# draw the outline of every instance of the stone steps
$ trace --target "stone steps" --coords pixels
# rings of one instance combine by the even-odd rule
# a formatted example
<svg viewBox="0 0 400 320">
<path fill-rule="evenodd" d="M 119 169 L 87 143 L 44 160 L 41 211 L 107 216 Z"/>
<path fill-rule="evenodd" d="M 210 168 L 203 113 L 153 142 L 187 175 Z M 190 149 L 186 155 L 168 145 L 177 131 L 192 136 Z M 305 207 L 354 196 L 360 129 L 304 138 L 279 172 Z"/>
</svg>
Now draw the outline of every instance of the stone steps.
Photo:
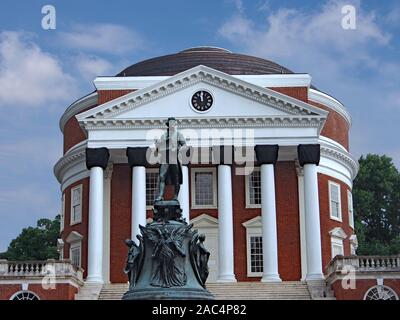
<svg viewBox="0 0 400 320">
<path fill-rule="evenodd" d="M 294 282 L 273 283 L 249 282 L 227 283 L 211 283 L 207 285 L 207 289 L 214 295 L 217 300 L 310 300 L 311 297 L 306 283 L 300 282 Z M 105 284 L 102 289 L 98 300 L 120 300 L 122 296 L 128 289 L 128 284 Z"/>
</svg>

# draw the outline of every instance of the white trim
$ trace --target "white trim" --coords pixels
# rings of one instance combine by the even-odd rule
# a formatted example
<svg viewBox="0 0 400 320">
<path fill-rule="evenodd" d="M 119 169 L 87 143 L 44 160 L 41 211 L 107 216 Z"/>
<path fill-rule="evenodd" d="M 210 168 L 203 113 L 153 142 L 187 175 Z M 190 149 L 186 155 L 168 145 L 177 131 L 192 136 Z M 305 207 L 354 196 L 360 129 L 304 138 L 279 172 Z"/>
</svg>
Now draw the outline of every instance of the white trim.
<svg viewBox="0 0 400 320">
<path fill-rule="evenodd" d="M 261 215 L 251 219 L 243 223 L 242 222 L 242 226 L 246 228 L 246 250 L 247 272 L 247 277 L 262 277 L 263 272 L 252 272 L 251 269 L 251 242 L 250 238 L 253 237 L 261 237 L 262 239 L 262 219 Z"/>
<path fill-rule="evenodd" d="M 216 167 L 200 167 L 198 168 L 190 168 L 191 174 L 190 172 L 191 178 L 191 209 L 216 209 L 218 204 L 217 197 L 217 176 Z M 213 204 L 211 205 L 196 205 L 195 201 L 196 199 L 195 194 L 196 190 L 195 185 L 195 174 L 198 172 L 210 172 L 212 173 L 213 191 Z"/>
<path fill-rule="evenodd" d="M 341 188 L 340 184 L 337 183 L 332 181 L 328 181 L 328 185 L 329 201 L 329 211 L 330 219 L 337 221 L 342 222 L 342 217 L 341 198 Z M 338 193 L 338 211 L 339 217 L 335 217 L 332 213 L 333 212 L 332 203 L 332 186 L 337 187 Z"/>
<path fill-rule="evenodd" d="M 260 167 L 254 167 L 253 171 L 249 174 L 244 176 L 245 178 L 245 208 L 261 208 L 261 203 L 260 204 L 251 204 L 250 201 L 250 176 L 254 171 L 260 172 Z M 260 185 L 260 196 L 261 198 L 261 183 Z M 261 200 L 260 198 L 260 202 L 261 202 Z M 261 173 L 259 174 L 261 175 Z M 261 180 L 261 176 L 260 177 Z"/>
<path fill-rule="evenodd" d="M 21 290 L 17 292 L 12 295 L 9 300 L 10 300 L 10 301 L 14 299 L 17 295 L 25 293 L 31 294 L 37 298 L 39 300 L 41 300 L 38 294 L 30 290 Z"/>
<path fill-rule="evenodd" d="M 299 167 L 297 169 L 298 187 L 299 209 L 299 213 L 300 235 L 300 242 L 301 264 L 301 272 L 302 276 L 301 279 L 303 282 L 306 278 L 307 272 L 307 258 L 306 237 L 305 214 L 304 189 L 304 175 L 303 168 Z"/>
<path fill-rule="evenodd" d="M 72 263 L 75 267 L 79 267 L 80 269 L 82 262 L 82 242 L 80 241 L 75 241 L 70 244 L 69 257 L 70 261 L 71 259 L 71 265 Z M 73 250 L 75 250 L 78 249 L 79 251 L 79 257 L 78 255 L 79 262 L 77 265 L 73 264 Z"/>
<path fill-rule="evenodd" d="M 366 298 L 370 291 L 379 287 L 387 289 L 393 294 L 397 301 L 398 299 L 399 301 L 399 297 L 398 295 L 394 289 L 386 285 L 378 285 L 380 284 L 373 286 L 367 290 L 365 294 L 364 295 L 363 300 L 366 300 Z"/>
<path fill-rule="evenodd" d="M 83 211 L 82 209 L 83 203 L 82 199 L 83 195 L 83 184 L 80 184 L 70 189 L 70 200 L 71 204 L 70 211 L 70 226 L 78 224 L 82 222 L 82 217 Z M 75 219 L 73 214 L 74 202 L 73 195 L 75 190 L 79 190 L 80 201 L 79 206 L 80 210 L 79 211 L 79 218 Z"/>
<path fill-rule="evenodd" d="M 349 225 L 353 230 L 354 228 L 354 213 L 353 202 L 353 198 L 351 190 L 347 190 L 347 194 L 348 212 Z"/>
<path fill-rule="evenodd" d="M 351 235 L 349 239 L 350 241 L 350 250 L 351 255 L 356 255 L 357 247 L 358 249 L 358 240 L 357 235 L 353 234 L 354 235 Z"/>
<path fill-rule="evenodd" d="M 194 228 L 218 228 L 218 219 L 215 218 L 207 214 L 204 213 L 190 220 L 190 223 L 193 224 Z"/>
<path fill-rule="evenodd" d="M 61 202 L 61 206 L 60 223 L 60 231 L 61 233 L 64 229 L 65 221 L 65 193 L 62 193 Z"/>
<path fill-rule="evenodd" d="M 232 75 L 232 77 L 242 80 L 261 87 L 309 87 L 311 83 L 311 76 L 308 74 L 269 74 L 267 75 Z M 107 90 L 142 89 L 148 87 L 165 80 L 169 79 L 172 76 L 130 76 L 126 77 L 97 77 L 93 82 L 97 90 Z"/>
<path fill-rule="evenodd" d="M 146 177 L 145 177 L 147 180 L 147 173 L 157 173 L 159 172 L 159 168 L 145 168 Z M 146 210 L 151 210 L 153 207 L 153 205 L 146 205 Z M 146 189 L 146 196 L 147 194 L 147 187 Z M 147 186 L 147 182 L 146 184 L 145 188 Z"/>
<path fill-rule="evenodd" d="M 319 103 L 325 106 L 330 108 L 338 113 L 345 119 L 349 126 L 350 128 L 351 124 L 351 117 L 348 111 L 345 106 L 336 99 L 327 94 L 317 90 L 310 88 L 308 94 L 308 99 L 315 102 Z"/>
</svg>

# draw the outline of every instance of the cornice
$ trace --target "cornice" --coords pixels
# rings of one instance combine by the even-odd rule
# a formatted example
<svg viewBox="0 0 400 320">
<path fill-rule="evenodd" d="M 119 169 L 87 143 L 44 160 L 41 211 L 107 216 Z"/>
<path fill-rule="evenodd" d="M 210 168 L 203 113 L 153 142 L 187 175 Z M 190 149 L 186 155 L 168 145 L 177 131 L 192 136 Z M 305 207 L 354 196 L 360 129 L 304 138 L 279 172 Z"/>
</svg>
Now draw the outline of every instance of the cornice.
<svg viewBox="0 0 400 320">
<path fill-rule="evenodd" d="M 61 176 L 62 172 L 70 166 L 75 164 L 76 162 L 85 160 L 85 149 L 87 145 L 87 143 L 83 143 L 85 144 L 82 144 L 78 147 L 68 152 L 55 163 L 53 170 L 54 174 L 59 182 L 60 183 L 62 182 L 62 178 Z"/>
<path fill-rule="evenodd" d="M 59 126 L 62 133 L 64 131 L 64 127 L 67 122 L 69 119 L 83 110 L 92 106 L 97 105 L 98 101 L 98 96 L 97 92 L 94 92 L 76 101 L 69 106 L 61 117 L 59 122 Z"/>
<path fill-rule="evenodd" d="M 353 180 L 355 178 L 358 172 L 359 166 L 358 162 L 353 158 L 351 154 L 346 151 L 334 146 L 328 145 L 324 143 L 321 143 L 321 156 L 322 156 L 338 161 L 346 166 L 351 174 Z"/>
<path fill-rule="evenodd" d="M 89 119 L 108 119 L 116 116 L 122 113 L 136 108 L 144 104 L 160 98 L 199 82 L 204 82 L 266 105 L 292 115 L 312 115 L 327 116 L 328 112 L 299 100 L 279 93 L 270 89 L 257 86 L 224 73 L 204 66 L 197 66 L 144 89 L 138 90 L 82 113 L 76 116 L 79 122 Z"/>
<path fill-rule="evenodd" d="M 183 129 L 188 128 L 226 128 L 233 127 L 237 128 L 278 127 L 311 127 L 322 128 L 325 118 L 322 116 L 288 116 L 248 117 L 221 117 L 199 118 L 176 118 L 179 128 Z M 80 122 L 86 130 L 95 130 L 118 129 L 124 130 L 129 129 L 165 129 L 165 125 L 166 119 L 162 118 L 155 119 L 153 118 L 149 118 L 145 119 L 86 119 Z"/>
<path fill-rule="evenodd" d="M 350 114 L 345 106 L 336 99 L 327 94 L 317 90 L 313 89 L 310 88 L 309 91 L 308 96 L 309 100 L 316 102 L 328 107 L 333 110 L 340 114 L 346 121 L 348 124 L 350 128 L 351 125 L 351 118 Z"/>
</svg>

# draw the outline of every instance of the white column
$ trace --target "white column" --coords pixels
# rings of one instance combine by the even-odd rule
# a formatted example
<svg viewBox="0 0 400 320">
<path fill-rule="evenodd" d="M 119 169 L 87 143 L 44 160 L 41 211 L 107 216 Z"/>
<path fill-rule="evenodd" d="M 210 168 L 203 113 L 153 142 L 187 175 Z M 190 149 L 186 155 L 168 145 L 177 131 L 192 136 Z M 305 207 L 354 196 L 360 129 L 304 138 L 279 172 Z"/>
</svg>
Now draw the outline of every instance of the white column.
<svg viewBox="0 0 400 320">
<path fill-rule="evenodd" d="M 298 167 L 297 170 L 298 186 L 299 208 L 299 212 L 300 234 L 300 241 L 301 263 L 301 271 L 302 275 L 301 279 L 302 281 L 306 280 L 307 270 L 307 253 L 306 244 L 305 221 L 305 215 L 304 192 L 304 173 L 302 168 Z"/>
<path fill-rule="evenodd" d="M 281 282 L 278 271 L 278 259 L 277 236 L 276 211 L 275 185 L 274 168 L 274 164 L 261 164 L 261 198 L 262 228 L 263 259 L 263 273 L 261 281 L 264 282 Z"/>
<path fill-rule="evenodd" d="M 89 199 L 89 220 L 88 243 L 88 269 L 87 282 L 99 283 L 103 283 L 102 273 L 103 257 L 103 169 L 100 167 L 91 167 L 90 172 Z"/>
<path fill-rule="evenodd" d="M 304 164 L 304 184 L 305 206 L 305 218 L 307 261 L 307 273 L 306 280 L 319 280 L 324 279 L 322 268 L 321 243 L 320 226 L 319 198 L 318 187 L 317 167 L 316 164 Z"/>
<path fill-rule="evenodd" d="M 113 168 L 112 163 L 110 163 L 104 173 L 104 189 L 103 212 L 103 271 L 102 269 L 103 275 L 103 279 L 104 283 L 110 283 L 110 228 L 111 206 L 111 181 Z"/>
<path fill-rule="evenodd" d="M 189 223 L 190 219 L 189 195 L 189 180 L 188 171 L 189 171 L 187 166 L 183 165 L 182 168 L 182 184 L 180 187 L 180 191 L 178 195 L 178 200 L 180 204 L 182 211 L 182 217 L 185 218 L 187 223 Z"/>
<path fill-rule="evenodd" d="M 144 166 L 132 166 L 132 201 L 131 224 L 131 239 L 138 243 L 136 236 L 140 233 L 139 225 L 146 226 L 146 171 Z"/>
<path fill-rule="evenodd" d="M 231 167 L 228 165 L 218 165 L 218 208 L 219 242 L 219 269 L 218 282 L 236 282 L 234 271 L 234 267 L 233 226 L 232 194 L 232 188 Z"/>
</svg>

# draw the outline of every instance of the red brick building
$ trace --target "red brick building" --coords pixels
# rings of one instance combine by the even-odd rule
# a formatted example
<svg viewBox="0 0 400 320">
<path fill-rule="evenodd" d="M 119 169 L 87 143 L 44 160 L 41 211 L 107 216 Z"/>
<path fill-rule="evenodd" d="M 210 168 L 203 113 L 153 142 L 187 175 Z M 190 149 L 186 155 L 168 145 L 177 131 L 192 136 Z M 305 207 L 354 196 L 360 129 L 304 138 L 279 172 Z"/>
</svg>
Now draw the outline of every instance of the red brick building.
<svg viewBox="0 0 400 320">
<path fill-rule="evenodd" d="M 331 261 L 335 256 L 350 256 L 356 254 L 357 238 L 355 234 L 352 201 L 352 184 L 359 166 L 349 150 L 350 115 L 345 106 L 336 99 L 312 86 L 310 75 L 295 73 L 273 62 L 212 47 L 198 47 L 136 63 L 113 77 L 98 77 L 93 81 L 97 90 L 70 105 L 61 117 L 60 126 L 64 139 L 64 154 L 55 166 L 54 171 L 62 189 L 62 222 L 60 246 L 61 259 L 70 259 L 73 265 L 82 268 L 85 285 L 82 290 L 96 298 L 104 284 L 126 284 L 127 278 L 123 270 L 128 249 L 123 240 L 137 236 L 139 224 L 144 224 L 152 218 L 151 208 L 157 189 L 158 166 L 129 159 L 125 153 L 128 147 L 138 152 L 153 145 L 154 139 L 163 134 L 167 117 L 176 117 L 179 129 L 196 155 L 183 168 L 183 182 L 179 196 L 184 216 L 206 236 L 206 245 L 211 253 L 209 283 L 260 282 L 266 284 L 297 282 L 307 283 L 312 297 L 328 296 L 330 284 L 338 299 L 354 298 L 363 299 L 371 287 L 387 285 L 397 299 L 399 292 L 398 280 L 384 280 L 377 284 L 378 275 L 350 295 L 339 284 L 342 276 L 333 276 L 340 269 L 333 269 Z M 215 146 L 235 146 L 232 162 L 219 158 L 215 148 L 207 157 L 200 157 Z M 393 272 L 389 278 L 398 278 L 400 259 L 396 258 L 386 266 Z M 245 161 L 236 153 L 247 149 Z M 87 162 L 87 148 L 93 159 Z M 325 279 L 329 279 L 328 289 L 325 288 Z M 254 170 L 243 171 L 254 166 Z"/>
</svg>

